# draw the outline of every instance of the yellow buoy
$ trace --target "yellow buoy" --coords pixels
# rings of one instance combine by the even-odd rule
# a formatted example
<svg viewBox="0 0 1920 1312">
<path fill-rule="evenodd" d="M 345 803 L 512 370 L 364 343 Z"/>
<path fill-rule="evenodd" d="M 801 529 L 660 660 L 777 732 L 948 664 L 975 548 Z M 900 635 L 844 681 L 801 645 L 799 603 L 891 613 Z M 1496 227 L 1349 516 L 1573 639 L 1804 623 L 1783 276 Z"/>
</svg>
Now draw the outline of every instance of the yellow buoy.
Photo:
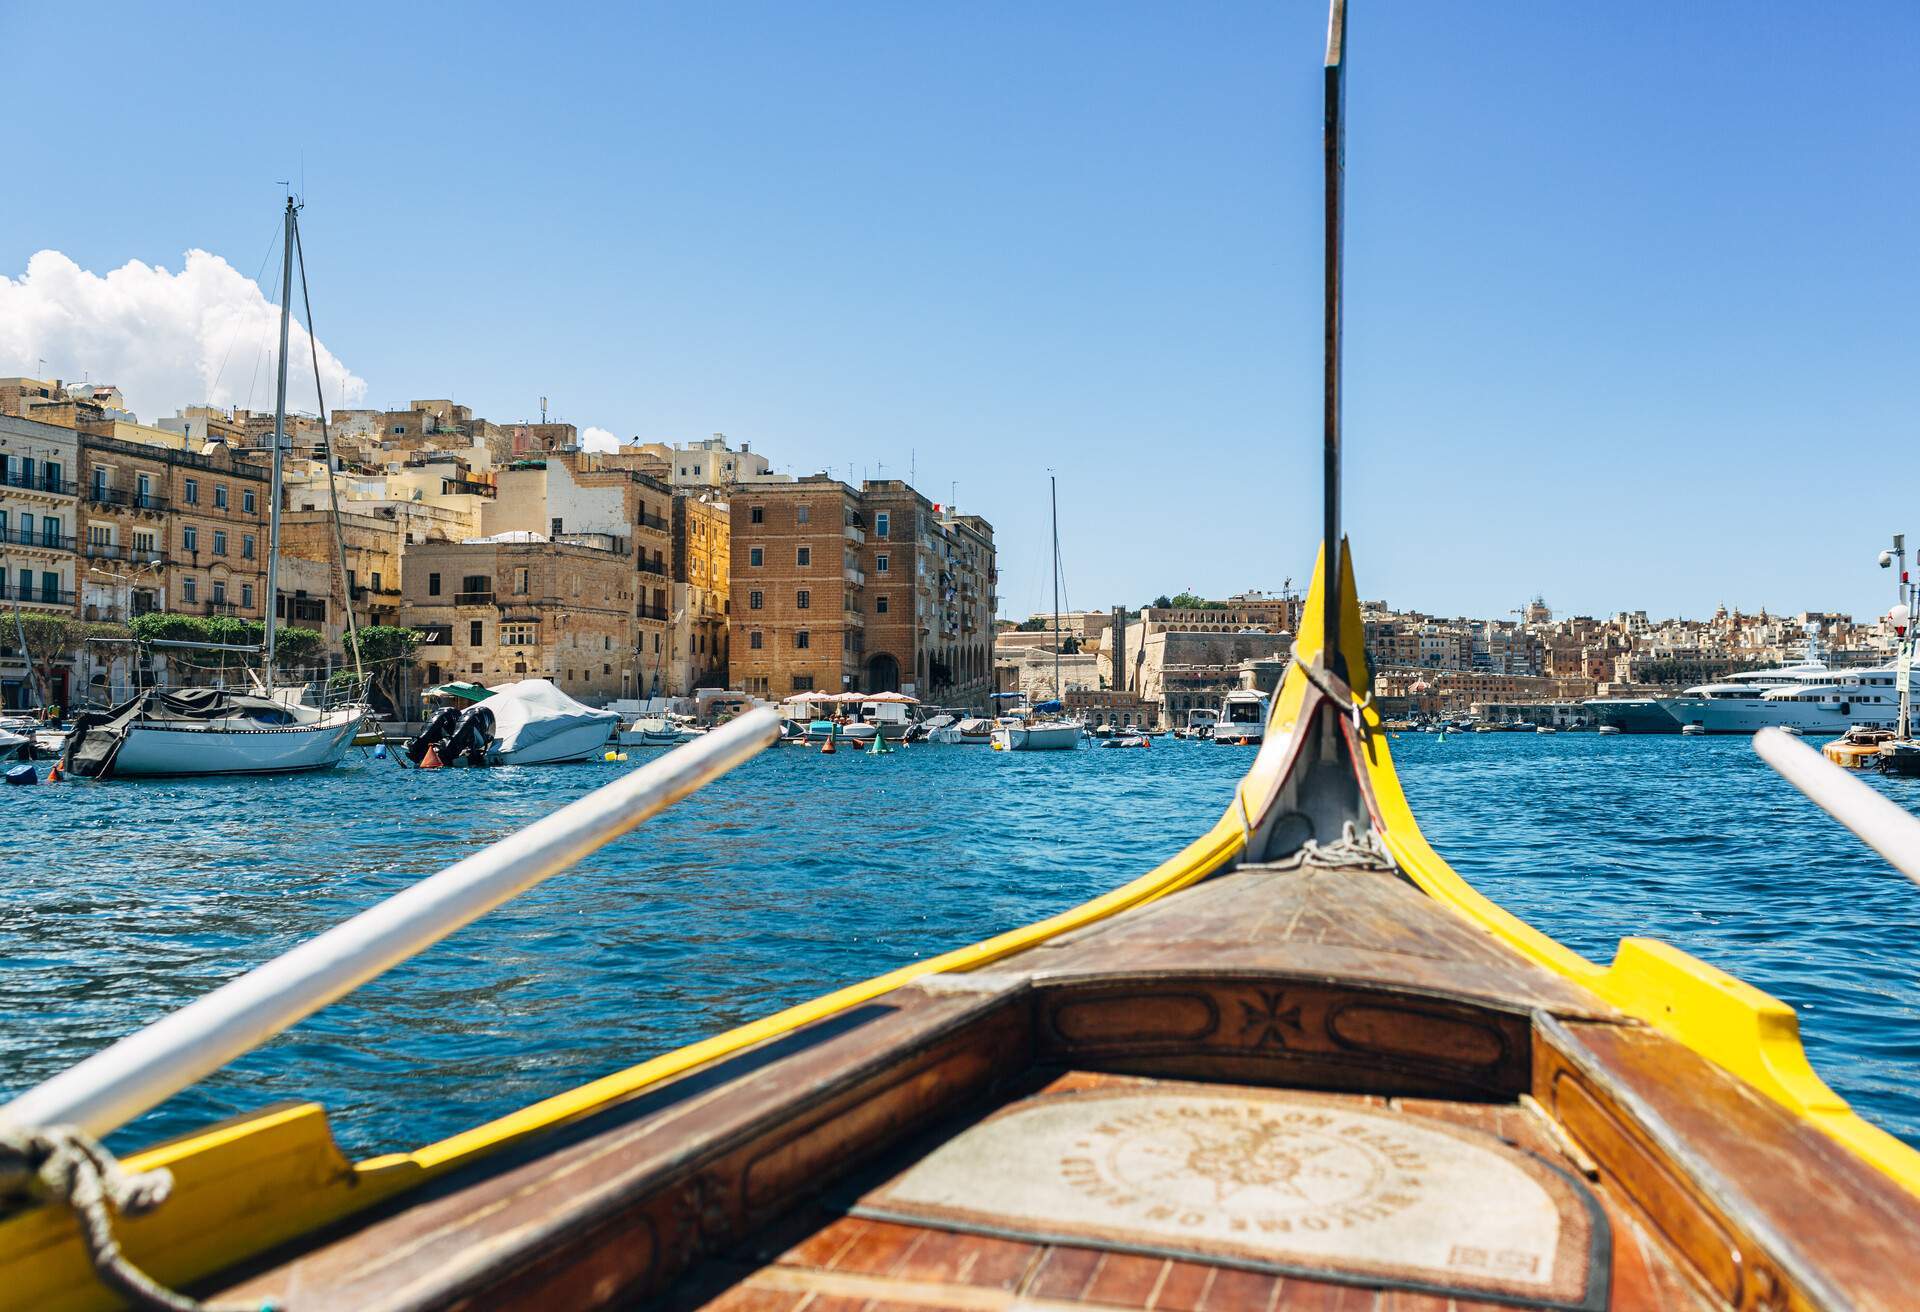
<svg viewBox="0 0 1920 1312">
<path fill-rule="evenodd" d="M 620 759 L 618 753 L 613 750 L 609 750 L 604 753 L 603 760 L 606 762 L 614 762 Z"/>
</svg>

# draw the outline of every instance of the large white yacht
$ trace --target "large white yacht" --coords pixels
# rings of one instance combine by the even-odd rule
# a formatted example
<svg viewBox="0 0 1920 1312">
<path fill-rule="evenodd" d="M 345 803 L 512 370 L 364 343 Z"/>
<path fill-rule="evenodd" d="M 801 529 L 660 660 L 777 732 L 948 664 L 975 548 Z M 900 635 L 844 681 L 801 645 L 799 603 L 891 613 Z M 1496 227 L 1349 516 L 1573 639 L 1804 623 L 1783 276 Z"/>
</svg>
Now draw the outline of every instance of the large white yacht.
<svg viewBox="0 0 1920 1312">
<path fill-rule="evenodd" d="M 1840 734 L 1855 724 L 1879 729 L 1896 727 L 1899 694 L 1896 664 L 1835 671 L 1816 660 L 1778 669 L 1741 672 L 1716 683 L 1687 688 L 1679 697 L 1660 699 L 1659 704 L 1683 727 L 1693 725 L 1710 734 L 1750 734 L 1767 727 L 1792 727 L 1808 733 Z M 1912 677 L 1915 689 L 1920 689 L 1920 670 L 1917 666 Z"/>
</svg>

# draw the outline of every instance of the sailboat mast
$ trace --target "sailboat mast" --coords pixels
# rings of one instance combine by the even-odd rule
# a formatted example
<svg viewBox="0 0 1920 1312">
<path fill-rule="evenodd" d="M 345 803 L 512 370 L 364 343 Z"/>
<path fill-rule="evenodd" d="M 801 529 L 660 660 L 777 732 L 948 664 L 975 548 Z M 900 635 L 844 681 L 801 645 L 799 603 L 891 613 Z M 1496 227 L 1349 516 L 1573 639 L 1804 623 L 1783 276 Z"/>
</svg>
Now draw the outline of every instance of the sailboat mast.
<svg viewBox="0 0 1920 1312">
<path fill-rule="evenodd" d="M 1331 0 L 1324 80 L 1324 174 L 1325 196 L 1324 241 L 1324 399 L 1323 538 L 1324 560 L 1322 666 L 1345 677 L 1339 634 L 1343 570 L 1340 513 L 1341 457 L 1342 295 L 1343 222 L 1345 0 Z"/>
<path fill-rule="evenodd" d="M 1059 580 L 1060 575 L 1057 506 L 1057 478 L 1050 474 L 1050 496 L 1052 527 L 1053 599 L 1055 651 L 1054 664 L 1055 683 L 1054 696 L 1057 701 L 1063 697 L 1060 668 L 1061 638 Z"/>
<path fill-rule="evenodd" d="M 277 585 L 286 412 L 291 303 L 291 288 L 294 251 L 296 205 L 290 195 L 286 202 L 283 242 L 283 267 L 275 418 L 269 504 L 270 519 L 265 606 L 264 679 L 269 693 L 273 685 L 276 631 Z"/>
</svg>

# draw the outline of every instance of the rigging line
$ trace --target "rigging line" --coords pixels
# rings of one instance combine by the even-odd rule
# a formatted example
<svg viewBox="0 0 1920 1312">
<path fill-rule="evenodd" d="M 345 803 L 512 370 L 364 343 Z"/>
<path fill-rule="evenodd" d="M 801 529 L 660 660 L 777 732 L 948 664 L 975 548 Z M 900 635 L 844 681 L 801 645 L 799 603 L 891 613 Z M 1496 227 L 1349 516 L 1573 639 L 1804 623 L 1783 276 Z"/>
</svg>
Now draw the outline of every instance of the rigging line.
<svg viewBox="0 0 1920 1312">
<path fill-rule="evenodd" d="M 221 362 L 209 387 L 208 404 L 214 404 L 213 398 L 244 323 L 244 315 L 235 324 Z M 278 241 L 278 232 L 270 239 L 253 281 L 257 287 L 264 272 L 265 264 L 271 256 Z"/>
<path fill-rule="evenodd" d="M 343 596 L 349 639 L 354 655 L 356 684 L 364 686 L 365 676 L 350 586 L 347 582 L 346 558 L 327 414 L 317 354 L 317 335 L 314 329 L 302 241 L 296 216 L 292 229 L 296 256 L 299 262 L 300 280 L 316 390 L 316 400 L 328 490 L 329 509 L 336 551 L 337 579 Z M 269 598 L 270 604 L 277 604 L 277 598 Z"/>
<path fill-rule="evenodd" d="M 258 339 L 255 363 L 249 380 L 246 409 L 252 410 L 254 393 L 258 383 L 262 356 L 266 353 L 267 337 L 264 333 Z M 277 310 L 278 305 L 273 294 L 269 293 L 266 298 L 269 306 Z M 284 241 L 284 236 L 274 243 L 273 249 L 278 249 Z"/>
</svg>

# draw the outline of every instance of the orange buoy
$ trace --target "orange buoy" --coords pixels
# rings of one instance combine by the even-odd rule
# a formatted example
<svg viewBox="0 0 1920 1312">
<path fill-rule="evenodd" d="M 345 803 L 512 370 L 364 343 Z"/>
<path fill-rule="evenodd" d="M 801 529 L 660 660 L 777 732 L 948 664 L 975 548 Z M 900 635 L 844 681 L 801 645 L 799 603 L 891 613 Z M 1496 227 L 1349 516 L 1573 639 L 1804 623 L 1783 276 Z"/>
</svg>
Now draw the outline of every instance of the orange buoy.
<svg viewBox="0 0 1920 1312">
<path fill-rule="evenodd" d="M 60 763 L 56 762 L 50 766 L 48 774 L 48 783 L 60 782 L 64 776 Z"/>
<path fill-rule="evenodd" d="M 430 745 L 419 764 L 419 768 L 426 769 L 436 769 L 444 767 L 444 763 L 439 754 L 436 747 Z"/>
<path fill-rule="evenodd" d="M 821 749 L 821 754 L 833 754 L 836 750 L 833 738 L 829 737 Z"/>
</svg>

